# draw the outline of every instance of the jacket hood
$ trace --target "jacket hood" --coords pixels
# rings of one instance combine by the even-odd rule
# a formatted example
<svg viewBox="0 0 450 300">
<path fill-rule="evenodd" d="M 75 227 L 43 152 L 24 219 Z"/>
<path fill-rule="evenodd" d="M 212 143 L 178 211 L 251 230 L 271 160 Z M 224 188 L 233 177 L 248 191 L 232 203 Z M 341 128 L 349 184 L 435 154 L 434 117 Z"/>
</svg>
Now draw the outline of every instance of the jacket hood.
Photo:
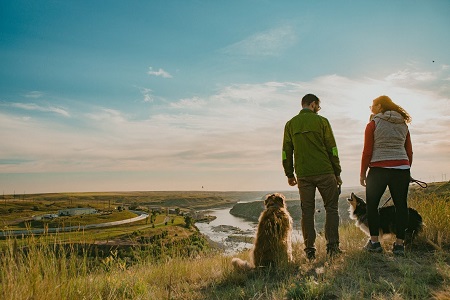
<svg viewBox="0 0 450 300">
<path fill-rule="evenodd" d="M 398 124 L 405 123 L 405 121 L 401 114 L 396 111 L 387 111 L 383 113 L 379 113 L 373 116 L 372 119 L 374 119 L 378 118 L 389 122 Z"/>
</svg>

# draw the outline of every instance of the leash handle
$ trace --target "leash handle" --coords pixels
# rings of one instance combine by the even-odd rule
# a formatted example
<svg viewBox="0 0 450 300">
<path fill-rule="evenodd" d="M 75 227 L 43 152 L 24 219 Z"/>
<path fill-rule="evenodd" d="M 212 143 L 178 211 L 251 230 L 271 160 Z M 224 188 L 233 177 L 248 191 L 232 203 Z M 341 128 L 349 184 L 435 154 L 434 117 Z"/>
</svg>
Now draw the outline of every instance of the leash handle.
<svg viewBox="0 0 450 300">
<path fill-rule="evenodd" d="M 418 184 L 421 188 L 426 188 L 428 187 L 427 183 L 423 182 L 424 181 L 417 180 L 411 177 L 410 180 L 410 182 Z"/>
</svg>

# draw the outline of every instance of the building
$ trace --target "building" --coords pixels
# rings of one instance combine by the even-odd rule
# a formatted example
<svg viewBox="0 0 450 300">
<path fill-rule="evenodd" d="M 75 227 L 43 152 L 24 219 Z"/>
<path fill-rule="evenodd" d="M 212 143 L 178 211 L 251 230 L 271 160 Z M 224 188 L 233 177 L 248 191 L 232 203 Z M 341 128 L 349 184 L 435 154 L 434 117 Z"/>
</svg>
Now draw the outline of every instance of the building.
<svg viewBox="0 0 450 300">
<path fill-rule="evenodd" d="M 57 214 L 45 214 L 43 215 L 33 216 L 33 220 L 35 221 L 39 221 L 45 219 L 47 220 L 57 218 L 60 216 Z"/>
<path fill-rule="evenodd" d="M 67 209 L 59 210 L 58 213 L 59 216 L 71 216 L 84 215 L 93 214 L 97 213 L 97 210 L 92 208 L 71 208 Z"/>
</svg>

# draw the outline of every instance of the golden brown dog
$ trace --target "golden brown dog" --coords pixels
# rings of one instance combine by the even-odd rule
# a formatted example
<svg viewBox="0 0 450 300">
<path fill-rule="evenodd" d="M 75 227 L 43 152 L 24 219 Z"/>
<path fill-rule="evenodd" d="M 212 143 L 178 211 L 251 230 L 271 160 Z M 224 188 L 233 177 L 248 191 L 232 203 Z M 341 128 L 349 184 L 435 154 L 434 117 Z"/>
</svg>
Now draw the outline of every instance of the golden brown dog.
<svg viewBox="0 0 450 300">
<path fill-rule="evenodd" d="M 267 267 L 277 267 L 292 261 L 292 247 L 291 240 L 293 223 L 292 218 L 286 208 L 286 204 L 285 195 L 277 193 L 266 196 L 265 203 L 265 210 L 260 214 L 254 247 L 251 253 L 251 262 L 245 261 L 238 258 L 233 258 L 232 263 L 235 268 L 241 270 L 250 270 L 260 266 Z"/>
</svg>

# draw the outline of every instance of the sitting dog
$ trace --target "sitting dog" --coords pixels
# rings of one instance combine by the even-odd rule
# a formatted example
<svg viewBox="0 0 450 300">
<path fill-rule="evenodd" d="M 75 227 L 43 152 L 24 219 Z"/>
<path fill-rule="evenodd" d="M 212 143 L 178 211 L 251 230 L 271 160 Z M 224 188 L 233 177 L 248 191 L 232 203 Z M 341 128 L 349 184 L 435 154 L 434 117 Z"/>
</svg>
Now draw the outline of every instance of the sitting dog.
<svg viewBox="0 0 450 300">
<path fill-rule="evenodd" d="M 292 218 L 286 208 L 286 203 L 285 196 L 279 193 L 266 196 L 264 203 L 265 209 L 261 214 L 259 218 L 257 231 L 253 249 L 251 252 L 251 262 L 245 261 L 238 258 L 233 258 L 232 263 L 235 268 L 239 270 L 250 270 L 256 267 L 278 267 L 292 261 L 292 246 L 291 241 L 293 222 Z"/>
<path fill-rule="evenodd" d="M 366 212 L 367 208 L 366 202 L 361 198 L 352 193 L 351 192 L 351 197 L 347 199 L 349 202 L 350 206 L 349 210 L 350 218 L 356 220 L 356 225 L 369 236 L 370 236 L 368 225 L 368 221 Z M 395 206 L 380 207 L 378 210 L 380 218 L 380 227 L 379 231 L 381 236 L 384 234 L 396 234 L 396 229 Z M 422 230 L 423 224 L 421 215 L 413 208 L 408 208 L 409 212 L 409 219 L 405 237 L 405 244 L 411 243 L 414 236 Z"/>
</svg>

